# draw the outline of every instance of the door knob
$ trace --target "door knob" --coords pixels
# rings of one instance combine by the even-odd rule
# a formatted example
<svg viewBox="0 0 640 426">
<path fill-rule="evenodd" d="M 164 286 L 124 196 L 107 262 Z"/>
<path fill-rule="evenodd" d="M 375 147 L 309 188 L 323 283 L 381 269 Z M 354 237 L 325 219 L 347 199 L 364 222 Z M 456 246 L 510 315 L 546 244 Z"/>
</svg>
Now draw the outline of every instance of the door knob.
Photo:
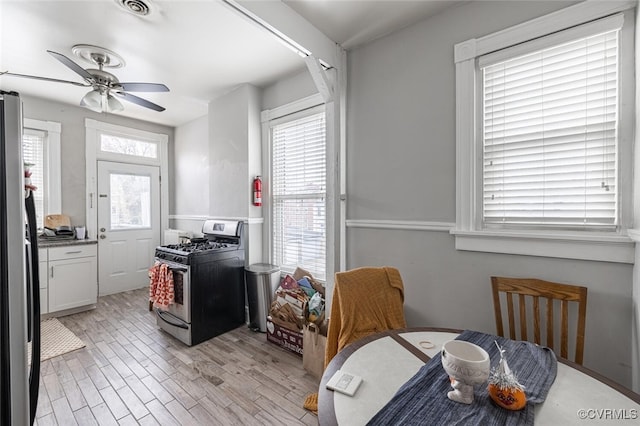
<svg viewBox="0 0 640 426">
<path fill-rule="evenodd" d="M 106 237 L 106 235 L 102 234 L 98 237 L 101 239 L 105 239 Z"/>
<path fill-rule="evenodd" d="M 100 228 L 100 232 L 104 232 L 107 230 L 104 228 Z"/>
</svg>

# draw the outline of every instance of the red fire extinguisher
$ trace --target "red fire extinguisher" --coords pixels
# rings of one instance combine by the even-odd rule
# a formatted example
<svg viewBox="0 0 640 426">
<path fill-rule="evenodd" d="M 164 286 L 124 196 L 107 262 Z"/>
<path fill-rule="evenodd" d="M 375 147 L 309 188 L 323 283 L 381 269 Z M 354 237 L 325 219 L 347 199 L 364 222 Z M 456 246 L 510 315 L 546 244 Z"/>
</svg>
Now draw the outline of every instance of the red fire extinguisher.
<svg viewBox="0 0 640 426">
<path fill-rule="evenodd" d="M 262 185 L 261 176 L 256 176 L 254 180 L 253 181 L 253 204 L 256 206 L 261 206 L 262 204 Z"/>
</svg>

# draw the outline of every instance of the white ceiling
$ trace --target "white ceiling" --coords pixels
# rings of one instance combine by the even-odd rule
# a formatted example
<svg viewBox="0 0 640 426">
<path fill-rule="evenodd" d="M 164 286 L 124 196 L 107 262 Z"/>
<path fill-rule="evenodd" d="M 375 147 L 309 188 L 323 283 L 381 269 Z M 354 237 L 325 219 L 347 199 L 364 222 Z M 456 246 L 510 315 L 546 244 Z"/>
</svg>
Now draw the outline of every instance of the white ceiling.
<svg viewBox="0 0 640 426">
<path fill-rule="evenodd" d="M 147 0 L 153 8 L 150 17 L 138 17 L 120 8 L 118 0 L 49 1 L 35 0 L 0 0 L 0 71 L 41 76 L 82 82 L 82 78 L 46 52 L 50 50 L 63 54 L 84 68 L 94 68 L 92 64 L 74 56 L 70 48 L 77 44 L 91 44 L 111 50 L 121 55 L 127 64 L 122 68 L 109 70 L 122 82 L 140 82 L 163 83 L 170 88 L 170 93 L 136 93 L 136 95 L 165 107 L 167 111 L 157 112 L 124 101 L 125 110 L 117 114 L 147 121 L 176 126 L 205 115 L 209 101 L 243 83 L 264 87 L 283 76 L 304 68 L 304 61 L 270 34 L 219 0 L 176 1 Z M 387 1 L 285 0 L 286 4 L 334 41 L 350 49 L 417 21 L 460 2 L 456 1 L 417 1 L 391 0 Z M 68 84 L 5 76 L 0 76 L 0 88 L 76 106 L 89 89 Z"/>
</svg>

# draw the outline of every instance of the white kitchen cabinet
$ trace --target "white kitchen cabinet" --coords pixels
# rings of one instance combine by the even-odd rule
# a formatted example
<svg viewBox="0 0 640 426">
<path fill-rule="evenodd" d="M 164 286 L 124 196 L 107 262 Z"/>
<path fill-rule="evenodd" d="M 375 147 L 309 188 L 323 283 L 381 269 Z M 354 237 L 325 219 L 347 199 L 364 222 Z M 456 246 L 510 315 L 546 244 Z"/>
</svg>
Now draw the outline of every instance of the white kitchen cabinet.
<svg viewBox="0 0 640 426">
<path fill-rule="evenodd" d="M 74 246 L 52 247 L 48 249 L 47 276 L 48 287 L 47 292 L 49 313 L 97 303 L 97 245 L 72 245 Z"/>
</svg>

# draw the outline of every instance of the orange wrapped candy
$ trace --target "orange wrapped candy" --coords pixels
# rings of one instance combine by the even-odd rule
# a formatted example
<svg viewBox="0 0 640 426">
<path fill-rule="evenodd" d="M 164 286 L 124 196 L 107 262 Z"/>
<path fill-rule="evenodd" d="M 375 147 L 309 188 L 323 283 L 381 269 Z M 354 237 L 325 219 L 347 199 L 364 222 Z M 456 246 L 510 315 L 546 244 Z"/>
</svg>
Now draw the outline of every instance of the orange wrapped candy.
<svg viewBox="0 0 640 426">
<path fill-rule="evenodd" d="M 500 360 L 498 366 L 492 369 L 489 379 L 488 391 L 491 399 L 499 406 L 508 410 L 520 410 L 526 406 L 526 395 L 524 391 L 524 386 L 519 383 L 515 375 L 510 369 L 504 356 L 505 351 L 495 342 L 500 352 Z"/>
</svg>

